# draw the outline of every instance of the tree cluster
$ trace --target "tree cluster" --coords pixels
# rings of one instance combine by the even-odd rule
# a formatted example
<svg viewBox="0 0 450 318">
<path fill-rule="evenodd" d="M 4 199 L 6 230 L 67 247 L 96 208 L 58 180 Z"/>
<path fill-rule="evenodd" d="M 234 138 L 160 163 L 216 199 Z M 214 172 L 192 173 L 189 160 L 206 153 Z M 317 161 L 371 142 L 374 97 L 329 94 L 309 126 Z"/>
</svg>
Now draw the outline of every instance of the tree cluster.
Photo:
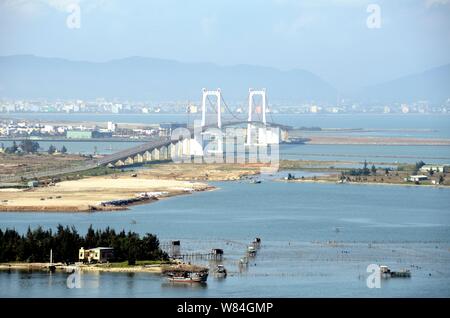
<svg viewBox="0 0 450 318">
<path fill-rule="evenodd" d="M 107 228 L 103 230 L 95 230 L 90 226 L 85 236 L 81 236 L 74 227 L 59 225 L 54 233 L 51 229 L 45 231 L 41 226 L 33 230 L 29 228 L 26 234 L 20 235 L 16 230 L 12 229 L 0 230 L 0 262 L 22 261 L 27 262 L 49 262 L 50 254 L 51 249 L 54 262 L 59 262 L 72 263 L 78 261 L 78 252 L 81 247 L 87 249 L 97 247 L 110 247 L 114 248 L 114 261 L 124 261 L 128 260 L 131 263 L 137 260 L 164 260 L 168 258 L 167 254 L 160 249 L 158 238 L 154 235 L 148 233 L 141 238 L 138 233 L 121 231 L 117 233 L 114 229 Z"/>
</svg>

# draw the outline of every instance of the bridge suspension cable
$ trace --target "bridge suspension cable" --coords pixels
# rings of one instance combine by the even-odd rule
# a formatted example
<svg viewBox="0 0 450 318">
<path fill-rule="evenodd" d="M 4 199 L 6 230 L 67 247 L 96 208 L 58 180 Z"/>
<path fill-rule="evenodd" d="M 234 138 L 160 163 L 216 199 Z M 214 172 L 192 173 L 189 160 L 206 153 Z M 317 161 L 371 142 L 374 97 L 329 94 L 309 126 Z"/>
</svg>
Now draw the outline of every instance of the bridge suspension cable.
<svg viewBox="0 0 450 318">
<path fill-rule="evenodd" d="M 217 114 L 217 111 L 215 107 L 214 106 L 214 105 L 210 99 L 209 95 L 208 94 L 207 99 L 213 111 Z"/>
<path fill-rule="evenodd" d="M 223 97 L 222 95 L 221 98 L 221 99 L 226 108 L 233 118 L 239 121 L 243 121 L 244 119 L 239 117 L 232 112 L 231 110 L 228 106 Z"/>
<path fill-rule="evenodd" d="M 269 115 L 272 123 L 275 123 L 274 119 L 272 115 L 272 109 L 270 109 Z M 266 101 L 267 105 L 269 105 L 267 91 L 266 94 Z"/>
</svg>

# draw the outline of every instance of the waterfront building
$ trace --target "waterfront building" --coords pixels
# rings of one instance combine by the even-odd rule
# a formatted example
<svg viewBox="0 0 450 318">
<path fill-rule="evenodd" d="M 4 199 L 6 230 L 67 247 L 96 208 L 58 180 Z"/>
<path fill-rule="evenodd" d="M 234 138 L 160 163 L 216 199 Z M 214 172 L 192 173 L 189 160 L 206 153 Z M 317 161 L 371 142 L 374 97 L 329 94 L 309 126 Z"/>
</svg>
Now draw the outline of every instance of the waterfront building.
<svg viewBox="0 0 450 318">
<path fill-rule="evenodd" d="M 117 125 L 116 124 L 112 122 L 108 122 L 107 125 L 107 130 L 113 132 L 115 132 L 117 128 Z"/>
<path fill-rule="evenodd" d="M 413 176 L 409 176 L 408 181 L 417 182 L 428 180 L 428 177 L 424 175 L 411 175 Z"/>
<path fill-rule="evenodd" d="M 450 169 L 450 164 L 426 164 L 420 168 L 420 171 L 426 173 L 431 171 L 436 172 L 448 172 Z"/>
<path fill-rule="evenodd" d="M 84 249 L 82 246 L 79 250 L 79 261 L 81 262 L 85 262 L 89 263 L 94 262 L 102 263 L 107 262 L 113 258 L 114 254 L 114 249 L 110 247 L 98 247 L 90 249 Z"/>
<path fill-rule="evenodd" d="M 314 105 L 312 106 L 311 106 L 309 110 L 310 110 L 311 113 L 318 113 L 319 111 L 319 107 L 315 105 Z"/>
</svg>

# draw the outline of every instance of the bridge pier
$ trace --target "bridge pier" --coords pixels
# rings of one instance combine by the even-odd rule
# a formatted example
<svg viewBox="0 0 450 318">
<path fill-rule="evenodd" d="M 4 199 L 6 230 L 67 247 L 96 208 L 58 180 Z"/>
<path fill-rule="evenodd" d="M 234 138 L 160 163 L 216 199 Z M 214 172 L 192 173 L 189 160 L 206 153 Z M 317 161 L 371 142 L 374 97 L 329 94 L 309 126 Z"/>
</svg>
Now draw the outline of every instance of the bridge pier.
<svg viewBox="0 0 450 318">
<path fill-rule="evenodd" d="M 145 151 L 144 155 L 143 153 L 143 158 L 145 162 L 147 162 L 151 161 L 151 153 L 149 151 Z"/>
<path fill-rule="evenodd" d="M 137 154 L 133 159 L 133 162 L 136 163 L 143 163 L 144 161 L 143 156 L 141 154 Z"/>
<path fill-rule="evenodd" d="M 175 143 L 170 143 L 170 145 L 168 147 L 168 155 L 169 159 L 172 159 L 176 158 L 177 152 L 177 147 Z"/>
<path fill-rule="evenodd" d="M 160 160 L 160 150 L 158 148 L 154 148 L 156 149 L 153 149 L 151 153 L 151 157 L 152 161 L 156 161 Z"/>
<path fill-rule="evenodd" d="M 182 155 L 183 157 L 187 156 L 191 156 L 190 147 L 191 140 L 189 139 L 184 139 L 181 141 L 182 145 Z"/>
<path fill-rule="evenodd" d="M 160 149 L 160 160 L 166 160 L 170 159 L 168 157 L 168 147 L 164 146 L 163 145 Z"/>
<path fill-rule="evenodd" d="M 124 165 L 132 165 L 134 164 L 134 160 L 130 157 L 129 157 L 124 161 Z"/>
</svg>

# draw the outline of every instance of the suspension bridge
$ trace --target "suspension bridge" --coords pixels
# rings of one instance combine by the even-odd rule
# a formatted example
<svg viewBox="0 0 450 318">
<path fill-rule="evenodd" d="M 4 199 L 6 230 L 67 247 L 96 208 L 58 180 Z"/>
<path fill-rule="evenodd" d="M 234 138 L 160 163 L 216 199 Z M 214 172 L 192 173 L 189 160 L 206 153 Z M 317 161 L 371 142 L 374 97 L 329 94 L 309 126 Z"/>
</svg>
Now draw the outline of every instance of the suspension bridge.
<svg viewBox="0 0 450 318">
<path fill-rule="evenodd" d="M 196 134 L 196 128 L 200 128 L 201 134 L 204 135 L 214 136 L 218 143 L 217 150 L 222 151 L 222 141 L 223 131 L 226 127 L 246 125 L 246 132 L 245 145 L 250 146 L 254 145 L 263 146 L 279 142 L 281 137 L 290 127 L 275 123 L 272 118 L 271 122 L 267 122 L 267 114 L 272 115 L 266 111 L 268 110 L 266 89 L 257 90 L 249 89 L 248 100 L 248 108 L 247 119 L 241 117 L 233 112 L 225 101 L 222 93 L 220 89 L 212 90 L 208 90 L 204 88 L 202 92 L 201 116 L 200 127 L 187 128 L 179 132 L 172 132 L 172 136 L 168 137 L 159 137 L 140 145 L 120 151 L 97 160 L 97 165 L 108 165 L 116 167 L 124 166 L 153 161 L 170 160 L 177 157 L 177 158 L 189 156 L 204 156 L 202 150 L 204 147 Z M 216 122 L 207 123 L 208 103 L 216 118 Z M 226 114 L 231 116 L 232 120 L 223 121 L 222 116 L 226 109 Z M 261 98 L 261 105 L 256 106 L 255 97 L 258 96 Z M 215 98 L 215 103 L 209 98 L 211 97 Z"/>
<path fill-rule="evenodd" d="M 104 165 L 112 167 L 121 167 L 148 162 L 170 160 L 177 158 L 195 156 L 203 156 L 202 149 L 204 145 L 198 139 L 195 128 L 199 128 L 202 136 L 213 136 L 219 144 L 217 148 L 222 151 L 222 136 L 218 137 L 227 127 L 246 125 L 245 145 L 250 146 L 278 143 L 284 132 L 288 131 L 291 127 L 275 123 L 272 117 L 270 123 L 267 119 L 267 113 L 271 118 L 271 113 L 267 111 L 267 94 L 265 89 L 249 89 L 248 98 L 248 109 L 247 118 L 243 118 L 233 112 L 225 101 L 221 89 L 212 90 L 202 89 L 201 118 L 200 127 L 186 128 L 178 135 L 173 132 L 171 136 L 158 136 L 142 144 L 99 158 L 86 161 L 78 165 L 59 169 L 35 172 L 20 175 L 2 177 L 0 181 L 9 182 L 25 179 L 52 177 L 64 174 L 75 173 L 95 168 Z M 215 118 L 215 122 L 207 122 L 208 105 Z M 260 96 L 261 105 L 256 106 L 255 97 Z M 233 119 L 224 121 L 222 117 L 224 113 Z M 210 98 L 215 98 L 215 104 Z"/>
</svg>

